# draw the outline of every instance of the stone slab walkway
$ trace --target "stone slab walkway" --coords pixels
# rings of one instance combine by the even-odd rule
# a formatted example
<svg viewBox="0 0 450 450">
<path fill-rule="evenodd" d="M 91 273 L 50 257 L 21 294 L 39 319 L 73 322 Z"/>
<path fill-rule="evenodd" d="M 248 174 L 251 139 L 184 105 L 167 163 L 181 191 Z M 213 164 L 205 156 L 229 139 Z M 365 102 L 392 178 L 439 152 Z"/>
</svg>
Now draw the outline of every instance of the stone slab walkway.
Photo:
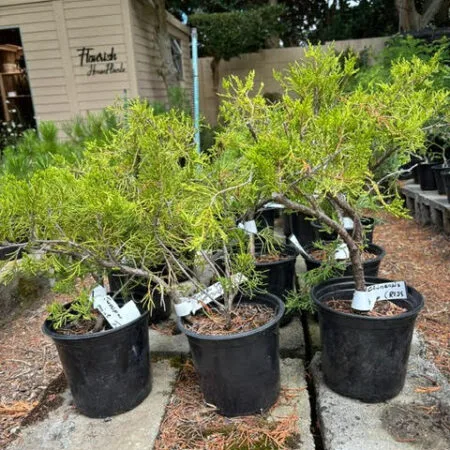
<svg viewBox="0 0 450 450">
<path fill-rule="evenodd" d="M 445 379 L 430 361 L 423 359 L 423 346 L 416 334 L 412 347 L 405 386 L 398 396 L 386 402 L 375 404 L 369 404 L 343 397 L 330 390 L 324 383 L 320 366 L 320 353 L 316 353 L 311 364 L 317 398 L 317 411 L 325 450 L 416 450 L 421 449 L 448 450 L 450 446 L 450 388 Z"/>
<path fill-rule="evenodd" d="M 72 405 L 72 398 L 69 391 L 64 392 L 64 402 L 62 406 L 51 412 L 48 418 L 42 421 L 23 429 L 17 439 L 6 450 L 119 450 L 143 450 L 152 449 L 159 430 L 160 424 L 163 418 L 166 406 L 171 394 L 177 371 L 171 367 L 168 361 L 160 361 L 152 363 L 153 385 L 151 393 L 142 403 L 132 410 L 126 413 L 106 419 L 96 419 L 88 418 L 79 414 Z"/>
</svg>

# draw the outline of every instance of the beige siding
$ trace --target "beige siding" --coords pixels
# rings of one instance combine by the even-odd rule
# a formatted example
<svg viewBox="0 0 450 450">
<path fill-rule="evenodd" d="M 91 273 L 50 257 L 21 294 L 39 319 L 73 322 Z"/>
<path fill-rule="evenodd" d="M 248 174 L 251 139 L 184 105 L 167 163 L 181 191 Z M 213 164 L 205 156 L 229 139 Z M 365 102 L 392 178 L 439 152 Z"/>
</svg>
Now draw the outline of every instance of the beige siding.
<svg viewBox="0 0 450 450">
<path fill-rule="evenodd" d="M 257 53 L 244 54 L 237 58 L 233 58 L 229 61 L 221 61 L 219 67 L 219 80 L 234 74 L 243 79 L 251 70 L 255 70 L 255 84 L 264 83 L 264 93 L 280 92 L 280 87 L 273 77 L 273 71 L 283 71 L 287 69 L 288 65 L 302 58 L 304 54 L 304 47 L 294 47 L 290 48 L 283 48 L 263 50 Z M 199 63 L 200 107 L 202 114 L 210 124 L 216 124 L 217 120 L 218 103 L 218 99 L 213 90 L 211 65 L 211 58 L 200 58 Z M 364 49 L 371 49 L 372 53 L 376 54 L 382 49 L 387 38 L 372 38 L 370 39 L 339 41 L 335 42 L 335 48 L 339 51 L 351 48 L 358 52 Z M 221 87 L 220 82 L 219 91 Z"/>
<path fill-rule="evenodd" d="M 158 72 L 161 62 L 158 45 L 155 41 L 154 15 L 149 0 L 0 0 L 0 27 L 20 27 L 37 121 L 52 120 L 58 123 L 65 122 L 77 114 L 98 111 L 122 98 L 126 89 L 128 97 L 139 95 L 154 100 L 166 100 L 166 94 L 164 84 Z M 109 53 L 113 47 L 117 58 L 113 63 L 116 68 L 123 64 L 125 72 L 89 75 L 90 64 L 81 64 L 79 52 L 83 47 L 92 48 L 91 54 Z M 182 83 L 185 87 L 191 87 L 191 77 L 188 29 L 169 16 L 169 31 L 182 42 L 184 72 L 185 78 Z M 106 66 L 100 62 L 95 66 L 101 70 Z"/>
<path fill-rule="evenodd" d="M 7 1 L 0 4 L 0 27 L 10 27 L 18 26 L 20 29 L 33 97 L 33 102 L 36 116 L 38 120 L 53 120 L 57 122 L 67 119 L 71 114 L 70 100 L 65 88 L 66 82 L 61 53 L 61 45 L 57 38 L 55 14 L 52 1 L 34 2 L 28 1 L 16 2 Z M 10 6 L 15 2 L 17 6 Z"/>
<path fill-rule="evenodd" d="M 133 46 L 136 63 L 136 71 L 139 96 L 146 98 L 165 102 L 167 98 L 166 88 L 162 78 L 159 74 L 162 60 L 158 44 L 156 40 L 155 21 L 155 15 L 153 9 L 146 0 L 131 0 L 131 11 Z M 180 81 L 180 86 L 191 89 L 192 81 L 190 62 L 189 35 L 188 28 L 182 25 L 168 14 L 168 30 L 171 35 L 177 38 L 181 41 L 183 52 L 183 71 L 184 79 Z"/>
<path fill-rule="evenodd" d="M 64 9 L 71 60 L 77 93 L 77 111 L 89 111 L 96 112 L 114 103 L 118 97 L 124 97 L 124 90 L 130 91 L 130 80 L 133 76 L 130 70 L 124 30 L 124 18 L 121 0 L 98 0 L 90 1 L 64 0 Z M 118 59 L 114 63 L 115 67 L 123 65 L 125 72 L 87 76 L 90 67 L 85 65 L 81 66 L 80 61 L 79 50 L 84 47 L 93 48 L 92 53 L 105 52 L 109 53 L 113 47 Z M 104 68 L 106 64 L 97 64 L 100 69 Z"/>
<path fill-rule="evenodd" d="M 164 82 L 158 72 L 161 66 L 161 60 L 155 32 L 155 20 L 154 11 L 150 4 L 144 0 L 131 0 L 131 17 L 133 45 L 136 63 L 136 71 L 138 94 L 142 97 L 154 100 L 164 101 L 166 98 L 166 92 Z"/>
</svg>

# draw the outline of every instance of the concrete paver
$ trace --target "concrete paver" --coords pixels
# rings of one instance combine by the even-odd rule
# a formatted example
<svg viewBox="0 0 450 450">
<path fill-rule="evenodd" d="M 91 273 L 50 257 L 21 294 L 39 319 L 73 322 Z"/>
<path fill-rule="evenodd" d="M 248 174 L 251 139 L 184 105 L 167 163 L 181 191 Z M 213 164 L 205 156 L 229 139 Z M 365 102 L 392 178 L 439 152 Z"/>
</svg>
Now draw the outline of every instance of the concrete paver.
<svg viewBox="0 0 450 450">
<path fill-rule="evenodd" d="M 72 398 L 69 391 L 64 392 L 64 404 L 50 413 L 47 419 L 23 429 L 17 439 L 9 446 L 7 450 L 109 450 L 138 450 L 151 449 L 157 436 L 167 403 L 170 397 L 177 370 L 171 367 L 168 361 L 159 361 L 152 364 L 153 382 L 152 392 L 142 403 L 132 410 L 126 413 L 106 419 L 93 419 L 80 415 L 71 404 Z"/>
</svg>

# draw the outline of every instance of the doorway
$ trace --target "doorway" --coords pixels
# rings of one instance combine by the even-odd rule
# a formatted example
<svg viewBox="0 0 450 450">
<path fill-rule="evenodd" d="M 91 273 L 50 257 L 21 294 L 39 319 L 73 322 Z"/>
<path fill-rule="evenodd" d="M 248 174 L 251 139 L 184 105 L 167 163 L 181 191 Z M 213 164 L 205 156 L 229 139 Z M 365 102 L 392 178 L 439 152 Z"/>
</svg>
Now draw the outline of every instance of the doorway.
<svg viewBox="0 0 450 450">
<path fill-rule="evenodd" d="M 9 141 L 14 141 L 25 130 L 31 128 L 36 128 L 35 116 L 23 47 L 19 28 L 0 29 L 0 134 L 2 139 L 0 142 L 0 148 L 7 146 Z"/>
</svg>

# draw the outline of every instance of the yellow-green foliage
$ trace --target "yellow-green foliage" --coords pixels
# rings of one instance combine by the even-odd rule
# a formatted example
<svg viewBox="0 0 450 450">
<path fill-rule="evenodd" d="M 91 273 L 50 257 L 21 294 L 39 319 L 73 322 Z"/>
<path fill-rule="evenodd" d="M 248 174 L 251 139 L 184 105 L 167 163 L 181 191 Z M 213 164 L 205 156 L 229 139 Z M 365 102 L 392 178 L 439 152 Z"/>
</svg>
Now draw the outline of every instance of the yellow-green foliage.
<svg viewBox="0 0 450 450">
<path fill-rule="evenodd" d="M 396 155 L 396 163 L 400 165 L 409 160 L 409 152 L 424 150 L 424 125 L 444 108 L 448 92 L 432 89 L 431 75 L 439 68 L 438 57 L 425 62 L 415 57 L 411 61 L 401 60 L 392 65 L 391 80 L 368 89 L 359 88 L 349 93 L 345 91 L 345 84 L 355 71 L 355 59 L 351 57 L 341 64 L 332 47 L 325 49 L 311 46 L 306 50 L 304 59 L 290 66 L 286 72 L 276 75 L 284 94 L 281 103 L 267 104 L 262 95 L 262 88 L 255 87 L 253 71 L 244 81 L 233 76 L 224 82 L 224 92 L 221 110 L 222 117 L 227 125 L 217 138 L 216 154 L 219 159 L 228 163 L 228 170 L 238 174 L 234 183 L 243 182 L 251 176 L 253 183 L 246 188 L 256 191 L 259 197 L 270 199 L 272 192 L 279 192 L 305 205 L 321 204 L 330 195 L 345 194 L 350 204 L 358 209 L 359 205 L 382 206 L 394 212 L 399 212 L 399 201 L 387 201 L 375 186 L 374 170 L 386 158 Z M 368 196 L 375 196 L 377 201 L 367 200 Z"/>
</svg>

